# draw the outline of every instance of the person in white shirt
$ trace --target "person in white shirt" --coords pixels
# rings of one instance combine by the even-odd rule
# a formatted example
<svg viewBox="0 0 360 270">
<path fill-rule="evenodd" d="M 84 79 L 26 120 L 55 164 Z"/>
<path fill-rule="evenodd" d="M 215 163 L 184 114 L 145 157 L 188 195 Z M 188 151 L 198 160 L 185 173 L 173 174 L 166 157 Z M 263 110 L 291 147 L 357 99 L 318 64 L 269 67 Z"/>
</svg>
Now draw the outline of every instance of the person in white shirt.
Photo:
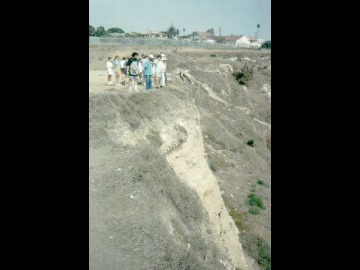
<svg viewBox="0 0 360 270">
<path fill-rule="evenodd" d="M 121 80 L 121 84 L 126 85 L 126 80 L 125 80 L 127 72 L 125 71 L 127 71 L 126 62 L 127 62 L 125 57 L 124 56 L 120 62 L 120 71 L 121 75 L 120 80 Z"/>
<path fill-rule="evenodd" d="M 161 71 L 163 64 L 161 60 L 160 62 L 161 56 L 162 55 L 158 55 L 157 59 L 154 61 L 155 65 L 155 88 L 156 88 L 160 87 Z"/>
<path fill-rule="evenodd" d="M 142 58 L 138 63 L 138 76 L 139 74 L 138 79 L 138 84 L 140 84 L 141 86 L 143 79 L 143 65 Z"/>
<path fill-rule="evenodd" d="M 161 82 L 160 84 L 161 86 L 159 87 L 164 87 L 166 84 L 166 80 L 165 76 L 166 72 L 166 63 L 167 59 L 166 57 L 162 57 L 160 61 L 161 65 L 160 63 L 161 78 Z"/>
<path fill-rule="evenodd" d="M 115 84 L 116 86 L 120 86 L 120 81 L 119 83 L 120 75 L 120 58 L 117 54 L 117 56 L 115 56 L 113 66 L 114 64 L 115 80 Z"/>
<path fill-rule="evenodd" d="M 165 74 L 164 72 L 165 80 L 165 85 L 169 84 L 168 83 L 166 69 L 166 61 L 165 64 Z M 166 58 L 166 56 L 163 52 L 161 55 L 161 57 Z"/>
<path fill-rule="evenodd" d="M 141 81 L 144 86 L 146 84 L 145 75 L 144 68 L 147 61 L 148 61 L 147 56 L 144 55 L 142 60 L 139 61 L 141 62 L 143 69 L 143 74 L 142 79 Z"/>
<path fill-rule="evenodd" d="M 156 59 L 151 62 L 152 66 L 152 75 L 153 73 L 152 80 L 152 85 L 155 85 L 155 79 L 156 69 L 157 59 Z"/>
<path fill-rule="evenodd" d="M 113 67 L 112 59 L 113 58 L 109 57 L 107 63 L 107 67 L 108 81 L 108 85 L 113 85 L 112 80 L 112 75 L 114 74 Z"/>
</svg>

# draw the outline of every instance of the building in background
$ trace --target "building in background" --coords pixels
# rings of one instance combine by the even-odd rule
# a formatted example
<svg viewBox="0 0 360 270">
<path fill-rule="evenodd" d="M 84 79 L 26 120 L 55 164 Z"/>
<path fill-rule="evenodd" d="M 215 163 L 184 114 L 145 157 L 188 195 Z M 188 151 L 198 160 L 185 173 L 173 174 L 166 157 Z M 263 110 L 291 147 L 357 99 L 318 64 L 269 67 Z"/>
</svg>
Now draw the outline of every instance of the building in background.
<svg viewBox="0 0 360 270">
<path fill-rule="evenodd" d="M 193 32 L 193 36 L 192 39 L 196 41 L 205 41 L 211 43 L 215 43 L 216 41 L 216 36 L 214 35 L 214 31 L 215 30 L 211 29 L 205 32 L 201 32 L 197 31 Z"/>
<path fill-rule="evenodd" d="M 248 38 L 251 44 L 251 47 L 258 48 L 260 48 L 264 42 L 264 40 L 262 39 L 254 38 L 250 37 Z"/>
</svg>

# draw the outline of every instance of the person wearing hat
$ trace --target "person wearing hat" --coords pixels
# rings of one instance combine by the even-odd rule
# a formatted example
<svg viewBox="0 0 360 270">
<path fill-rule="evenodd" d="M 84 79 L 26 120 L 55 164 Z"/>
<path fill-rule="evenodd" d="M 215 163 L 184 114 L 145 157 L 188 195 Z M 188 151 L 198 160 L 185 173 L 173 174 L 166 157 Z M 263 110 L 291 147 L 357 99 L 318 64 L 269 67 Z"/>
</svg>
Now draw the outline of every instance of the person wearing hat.
<svg viewBox="0 0 360 270">
<path fill-rule="evenodd" d="M 160 87 L 162 87 L 166 85 L 166 81 L 165 77 L 166 71 L 166 63 L 167 59 L 166 57 L 162 57 L 160 60 L 160 64 L 161 76 L 161 80 Z"/>
<path fill-rule="evenodd" d="M 167 79 L 166 66 L 166 61 L 164 62 L 165 66 L 165 74 L 164 72 L 165 80 L 165 85 L 169 84 L 168 83 Z M 163 53 L 162 52 L 161 57 L 166 59 L 166 55 Z"/>
<path fill-rule="evenodd" d="M 151 90 L 152 88 L 152 62 L 154 61 L 154 57 L 151 53 L 147 58 L 146 56 L 146 60 L 144 64 L 144 73 L 146 86 L 146 90 Z"/>
<path fill-rule="evenodd" d="M 161 59 L 161 55 L 158 55 L 156 59 L 154 60 L 155 68 L 155 76 L 154 74 L 155 80 L 155 88 L 159 88 L 160 87 L 161 71 L 162 66 Z"/>
</svg>

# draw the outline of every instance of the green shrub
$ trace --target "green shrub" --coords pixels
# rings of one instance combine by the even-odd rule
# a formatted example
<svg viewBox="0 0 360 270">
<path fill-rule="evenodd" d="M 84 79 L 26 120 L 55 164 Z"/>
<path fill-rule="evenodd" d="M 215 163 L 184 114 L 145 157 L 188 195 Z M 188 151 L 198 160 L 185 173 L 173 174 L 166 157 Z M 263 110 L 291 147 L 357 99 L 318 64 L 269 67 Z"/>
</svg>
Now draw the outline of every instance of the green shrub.
<svg viewBox="0 0 360 270">
<path fill-rule="evenodd" d="M 267 41 L 263 43 L 261 47 L 262 48 L 271 49 L 271 41 Z"/>
<path fill-rule="evenodd" d="M 248 197 L 248 202 L 247 202 L 249 206 L 252 206 L 257 207 L 261 209 L 265 209 L 265 207 L 261 198 L 255 194 L 253 193 L 251 193 Z"/>
<path fill-rule="evenodd" d="M 213 58 L 217 56 L 215 54 L 211 54 L 211 55 L 209 56 Z"/>
<path fill-rule="evenodd" d="M 243 85 L 247 85 L 248 82 L 252 79 L 253 75 L 253 68 L 250 68 L 245 64 L 243 68 L 242 67 L 241 72 L 234 72 L 233 75 L 235 79 L 239 82 L 239 84 Z"/>
<path fill-rule="evenodd" d="M 260 178 L 257 182 L 258 185 L 265 185 L 264 180 L 263 182 Z"/>
<path fill-rule="evenodd" d="M 246 144 L 251 147 L 255 146 L 254 145 L 254 140 L 249 140 Z"/>
<path fill-rule="evenodd" d="M 259 264 L 263 269 L 267 270 L 271 270 L 271 253 L 269 245 L 263 240 L 262 239 L 258 239 L 258 256 L 257 260 Z"/>
</svg>

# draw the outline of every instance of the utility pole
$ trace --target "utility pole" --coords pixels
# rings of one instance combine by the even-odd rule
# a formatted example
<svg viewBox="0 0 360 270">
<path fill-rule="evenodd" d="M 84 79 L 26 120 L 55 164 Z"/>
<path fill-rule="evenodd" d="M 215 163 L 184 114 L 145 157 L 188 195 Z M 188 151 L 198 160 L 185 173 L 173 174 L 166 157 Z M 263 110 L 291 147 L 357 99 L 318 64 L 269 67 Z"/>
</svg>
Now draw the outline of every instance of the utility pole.
<svg viewBox="0 0 360 270">
<path fill-rule="evenodd" d="M 221 36 L 221 32 L 222 28 L 220 26 L 219 28 L 219 36 Z"/>
</svg>

